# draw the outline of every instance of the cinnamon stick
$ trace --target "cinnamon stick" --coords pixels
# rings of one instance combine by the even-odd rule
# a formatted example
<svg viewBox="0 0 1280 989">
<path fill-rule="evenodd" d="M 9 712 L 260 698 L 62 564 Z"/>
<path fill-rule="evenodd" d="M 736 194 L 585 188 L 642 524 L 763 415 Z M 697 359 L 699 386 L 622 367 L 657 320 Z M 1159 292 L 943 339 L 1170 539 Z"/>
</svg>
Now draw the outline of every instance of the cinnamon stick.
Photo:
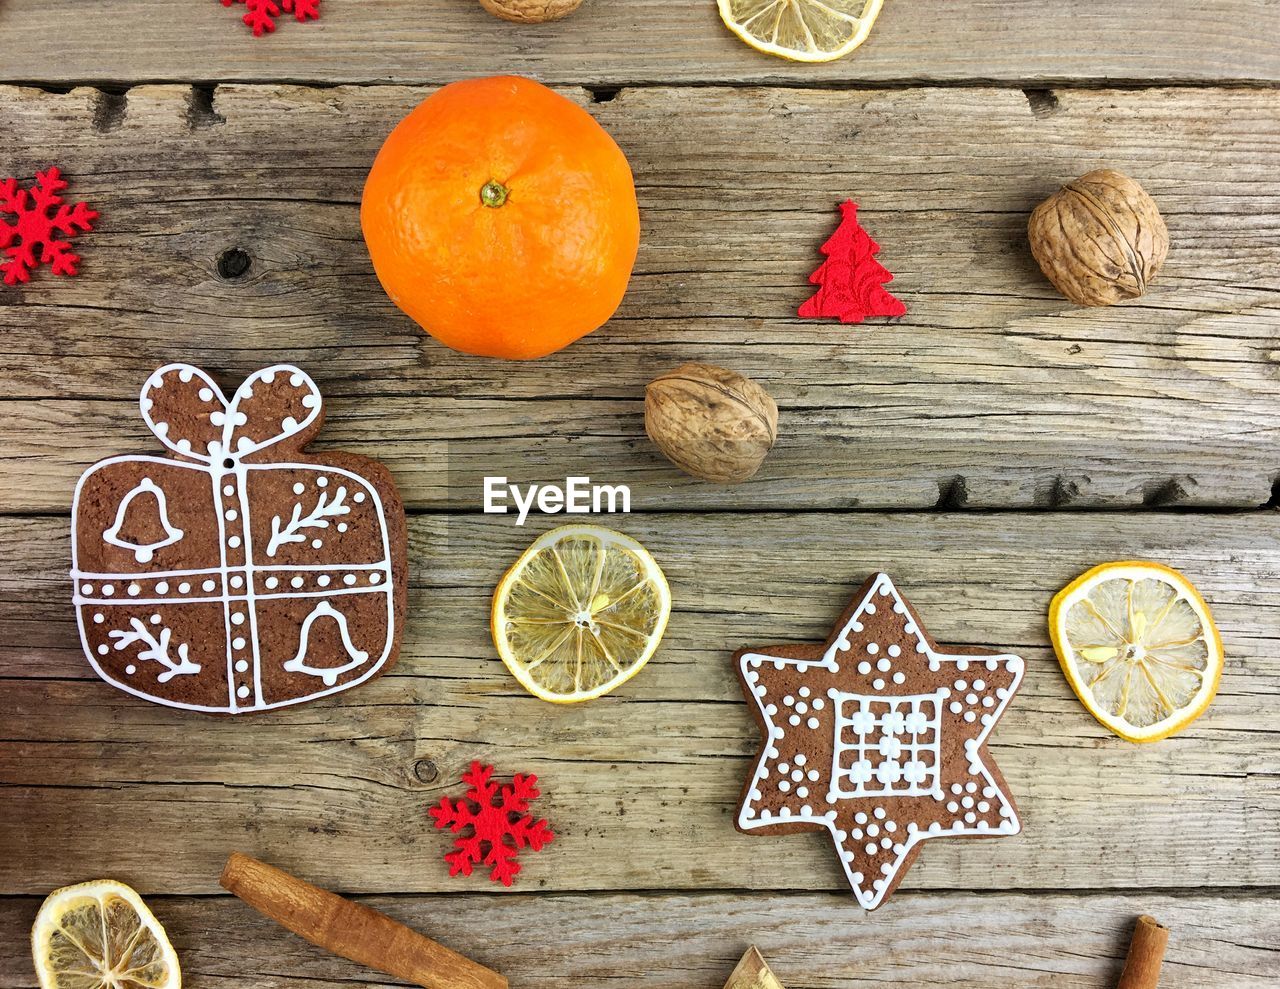
<svg viewBox="0 0 1280 989">
<path fill-rule="evenodd" d="M 1156 989 L 1170 932 L 1150 916 L 1142 915 L 1137 920 L 1126 963 L 1118 984 L 1118 989 Z"/>
<path fill-rule="evenodd" d="M 219 884 L 264 915 L 321 948 L 426 989 L 507 989 L 509 980 L 372 909 L 305 882 L 289 874 L 243 854 L 233 853 L 227 860 Z"/>
<path fill-rule="evenodd" d="M 784 989 L 756 947 L 752 946 L 744 955 L 723 989 Z"/>
</svg>

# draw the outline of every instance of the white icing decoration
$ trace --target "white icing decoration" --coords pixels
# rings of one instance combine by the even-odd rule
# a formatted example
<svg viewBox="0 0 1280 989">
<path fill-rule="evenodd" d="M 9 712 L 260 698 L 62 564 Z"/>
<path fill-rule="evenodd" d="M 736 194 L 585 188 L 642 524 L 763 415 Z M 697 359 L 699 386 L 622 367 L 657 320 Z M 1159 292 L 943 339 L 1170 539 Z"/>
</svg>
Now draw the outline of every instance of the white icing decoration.
<svg viewBox="0 0 1280 989">
<path fill-rule="evenodd" d="M 332 607 L 328 601 L 321 601 L 306 619 L 301 628 L 299 651 L 296 656 L 283 664 L 286 670 L 303 673 L 320 678 L 327 686 L 334 686 L 340 675 L 360 666 L 369 658 L 369 654 L 356 648 L 350 637 L 346 616 Z M 345 665 L 329 668 L 315 668 L 307 665 L 306 660 L 310 630 L 315 621 L 323 617 L 331 618 L 337 623 L 342 643 L 350 660 Z"/>
<path fill-rule="evenodd" d="M 282 526 L 283 520 L 281 516 L 275 516 L 272 521 L 272 535 L 267 547 L 267 555 L 274 557 L 281 545 L 306 541 L 307 537 L 300 530 L 311 528 L 327 529 L 333 517 L 349 514 L 351 508 L 345 504 L 347 490 L 345 486 L 339 486 L 332 500 L 326 491 L 321 493 L 315 506 L 306 516 L 302 516 L 302 503 L 295 503 L 290 520 Z M 319 548 L 317 540 L 312 543 L 315 548 Z"/>
<path fill-rule="evenodd" d="M 167 627 L 160 629 L 159 638 L 155 637 L 142 621 L 136 617 L 130 620 L 131 631 L 117 630 L 109 632 L 108 636 L 115 640 L 115 650 L 122 651 L 136 644 L 142 645 L 135 658 L 139 661 L 155 661 L 166 669 L 156 677 L 160 683 L 167 683 L 175 677 L 199 673 L 202 667 L 189 659 L 189 648 L 187 643 L 180 643 L 177 648 L 177 661 L 170 654 L 171 630 Z"/>
<path fill-rule="evenodd" d="M 1015 834 L 1022 829 L 1011 804 L 983 763 L 980 753 L 993 725 L 1021 682 L 1026 664 L 1014 655 L 986 658 L 986 668 L 1012 675 L 1010 684 L 995 691 L 994 711 L 983 715 L 977 738 L 967 738 L 964 749 L 974 793 L 980 786 L 991 810 L 1000 814 L 998 826 L 980 818 L 967 823 L 961 818 L 946 828 L 936 820 L 926 826 L 901 816 L 894 820 L 895 798 L 912 794 L 945 802 L 939 780 L 943 710 L 950 710 L 951 687 L 940 684 L 932 692 L 907 696 L 847 693 L 826 687 L 835 712 L 826 729 L 834 731 L 835 754 L 830 767 L 831 776 L 820 792 L 831 808 L 853 798 L 880 794 L 888 806 L 875 806 L 874 815 L 886 832 L 906 832 L 898 839 L 882 838 L 884 845 L 849 846 L 865 837 L 860 830 L 869 820 L 861 810 L 852 815 L 861 828 L 848 834 L 838 827 L 839 812 L 832 808 L 813 815 L 806 805 L 796 817 L 790 809 L 779 809 L 777 816 L 826 827 L 836 845 L 846 876 L 859 904 L 868 910 L 877 907 L 917 844 L 943 834 Z M 881 573 L 844 625 L 831 639 L 820 661 L 792 659 L 752 652 L 741 656 L 741 670 L 760 669 L 765 663 L 780 671 L 789 667 L 798 675 L 812 665 L 832 673 L 839 673 L 838 653 L 851 649 L 851 634 L 863 630 L 862 615 L 874 613 L 873 595 L 893 600 L 893 613 L 904 617 L 903 632 L 916 636 L 919 631 L 889 578 Z M 920 637 L 915 652 L 922 658 L 900 659 L 893 683 L 906 682 L 903 670 L 927 668 L 946 677 L 945 669 L 960 670 L 983 659 L 942 654 Z M 756 766 L 750 789 L 757 792 L 776 764 L 777 750 L 767 744 Z M 864 875 L 852 867 L 861 851 L 876 859 L 876 866 L 885 877 L 867 886 Z M 738 823 L 745 830 L 769 826 L 772 815 L 764 808 L 756 819 L 743 808 Z M 770 739 L 781 732 L 773 722 L 777 708 L 756 698 Z M 884 747 L 898 758 L 883 753 L 880 745 L 886 734 L 893 737 Z M 903 651 L 884 650 L 898 660 Z M 862 754 L 876 753 L 876 764 Z M 882 721 L 890 715 L 889 732 Z M 909 758 L 913 745 L 919 758 Z"/>
<path fill-rule="evenodd" d="M 254 422 L 252 438 L 239 431 L 249 423 L 249 415 L 239 407 L 252 396 L 254 383 L 275 381 L 279 368 L 269 368 L 250 377 L 230 401 L 204 373 L 184 365 L 169 365 L 149 376 L 138 405 L 143 417 L 161 444 L 186 459 L 149 456 L 122 456 L 105 459 L 85 472 L 77 485 L 72 520 L 73 576 L 84 652 L 97 675 L 121 690 L 169 707 L 223 713 L 284 707 L 348 689 L 369 679 L 383 668 L 394 646 L 395 610 L 391 573 L 389 537 L 381 499 L 369 480 L 346 469 L 324 466 L 324 474 L 353 494 L 353 501 L 370 506 L 368 525 L 378 531 L 382 552 L 378 563 L 335 564 L 353 572 L 345 587 L 270 594 L 266 597 L 335 599 L 348 594 L 377 594 L 385 609 L 386 632 L 379 655 L 362 659 L 362 670 L 342 685 L 327 686 L 308 695 L 267 702 L 262 695 L 256 603 L 262 583 L 279 585 L 278 577 L 256 577 L 257 572 L 331 569 L 336 565 L 273 567 L 247 536 L 251 531 L 245 495 L 247 478 L 271 470 L 314 475 L 316 464 L 277 462 L 247 465 L 227 451 L 248 455 L 313 427 L 321 413 L 321 399 L 311 379 L 296 369 L 286 368 L 294 387 L 303 389 L 300 418 L 285 417 L 279 422 Z M 87 485 L 98 472 L 118 463 L 144 469 L 172 495 L 177 489 L 166 480 L 180 470 L 198 471 L 209 479 L 217 508 L 215 519 L 224 554 L 220 564 L 193 570 L 125 574 L 85 573 L 79 570 L 79 547 L 86 534 L 77 531 L 80 508 Z M 214 704 L 197 705 L 169 700 L 99 665 L 99 644 L 87 641 L 93 616 L 108 606 L 101 625 L 111 622 L 111 607 L 123 604 L 158 607 L 187 606 L 193 590 L 204 588 L 193 600 L 222 604 L 229 622 L 233 607 L 239 606 L 244 634 L 225 641 L 226 695 Z M 181 400 L 171 395 L 162 404 L 152 397 L 162 389 L 176 389 L 175 379 L 195 387 L 184 399 L 189 402 L 205 387 L 226 419 L 215 439 L 209 418 L 183 419 L 184 426 L 160 420 L 160 409 L 171 409 Z M 185 644 L 164 654 L 183 675 Z M 139 582 L 138 593 L 115 601 L 117 588 L 127 591 L 131 581 Z M 243 544 L 236 558 L 241 565 L 229 566 L 224 550 Z M 356 575 L 372 571 L 368 587 Z M 136 635 L 136 630 L 108 633 L 115 637 Z M 159 578 L 170 578 L 180 598 L 170 596 L 170 582 Z M 159 646 L 165 632 L 158 630 L 155 648 Z M 249 671 L 236 668 L 242 662 L 250 662 Z"/>
<path fill-rule="evenodd" d="M 214 460 L 215 448 L 213 443 L 207 444 L 204 454 L 193 448 L 191 438 L 169 439 L 169 424 L 154 421 L 151 415 L 154 407 L 149 392 L 162 388 L 165 377 L 176 370 L 181 382 L 188 383 L 198 378 L 202 386 L 197 394 L 202 400 L 216 403 L 220 407 L 210 414 L 210 424 L 221 427 L 221 436 L 216 450 L 238 450 L 242 455 L 257 451 L 305 430 L 317 420 L 321 406 L 319 392 L 314 382 L 296 367 L 282 365 L 257 372 L 244 382 L 229 402 L 222 391 L 204 372 L 185 364 L 170 364 L 158 370 L 147 380 L 140 405 L 144 419 L 164 445 L 184 455 L 210 463 Z M 273 380 L 277 371 L 289 372 L 291 385 L 296 389 L 305 389 L 300 402 L 309 412 L 300 423 L 291 416 L 283 420 L 278 431 L 259 441 L 236 435 L 236 430 L 248 423 L 247 414 L 240 409 L 241 404 L 252 397 L 254 382 Z M 179 446 L 184 439 L 186 444 L 185 450 Z"/>
<path fill-rule="evenodd" d="M 169 546 L 181 540 L 184 535 L 183 531 L 171 525 L 168 516 L 166 494 L 148 477 L 143 477 L 141 481 L 131 490 L 125 496 L 118 506 L 114 524 L 102 534 L 105 542 L 132 552 L 139 563 L 146 563 L 152 560 L 155 550 Z M 160 523 L 165 533 L 165 538 L 149 544 L 137 544 L 121 539 L 119 534 L 125 523 L 127 511 L 136 497 L 142 494 L 152 494 L 157 502 Z"/>
</svg>

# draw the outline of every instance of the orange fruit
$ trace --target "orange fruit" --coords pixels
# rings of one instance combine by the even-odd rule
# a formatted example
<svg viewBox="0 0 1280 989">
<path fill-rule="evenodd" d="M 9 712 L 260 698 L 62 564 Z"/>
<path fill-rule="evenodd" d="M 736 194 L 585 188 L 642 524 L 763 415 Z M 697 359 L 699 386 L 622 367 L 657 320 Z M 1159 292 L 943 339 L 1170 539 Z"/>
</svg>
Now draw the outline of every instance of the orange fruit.
<svg viewBox="0 0 1280 989">
<path fill-rule="evenodd" d="M 393 301 L 440 343 L 466 353 L 510 359 L 534 359 L 553 353 L 604 324 L 617 309 L 625 293 L 639 246 L 639 215 L 632 174 L 626 157 L 606 131 L 583 109 L 535 81 L 517 77 L 496 77 L 450 84 L 424 101 L 397 126 L 379 152 L 365 186 L 361 212 L 362 230 L 379 280 Z"/>
</svg>

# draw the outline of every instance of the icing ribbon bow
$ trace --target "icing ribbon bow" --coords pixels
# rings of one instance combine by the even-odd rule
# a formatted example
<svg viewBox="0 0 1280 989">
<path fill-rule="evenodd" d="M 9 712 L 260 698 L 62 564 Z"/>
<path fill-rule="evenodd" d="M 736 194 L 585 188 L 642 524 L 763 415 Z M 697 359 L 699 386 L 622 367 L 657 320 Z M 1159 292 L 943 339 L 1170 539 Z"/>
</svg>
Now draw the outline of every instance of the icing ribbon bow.
<svg viewBox="0 0 1280 989">
<path fill-rule="evenodd" d="M 151 375 L 143 386 L 140 403 L 143 419 L 162 444 L 179 456 L 232 469 L 240 461 L 271 445 L 286 443 L 287 449 L 300 450 L 318 432 L 323 420 L 321 395 L 314 381 L 305 373 L 292 365 L 277 365 L 255 372 L 239 386 L 230 401 L 206 372 L 187 364 L 176 363 L 160 368 Z"/>
</svg>

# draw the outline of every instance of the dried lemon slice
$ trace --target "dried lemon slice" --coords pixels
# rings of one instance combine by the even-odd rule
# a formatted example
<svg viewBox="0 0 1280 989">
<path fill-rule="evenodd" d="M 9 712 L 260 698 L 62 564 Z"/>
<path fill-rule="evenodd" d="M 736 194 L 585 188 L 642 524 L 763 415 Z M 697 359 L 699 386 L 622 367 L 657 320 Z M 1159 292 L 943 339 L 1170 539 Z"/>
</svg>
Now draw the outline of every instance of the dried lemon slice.
<svg viewBox="0 0 1280 989">
<path fill-rule="evenodd" d="M 718 0 L 720 14 L 725 24 L 749 45 L 757 50 L 792 60 L 808 62 L 828 62 L 849 54 L 866 40 L 882 7 L 883 0 Z"/>
<path fill-rule="evenodd" d="M 1061 665 L 1075 693 L 1100 723 L 1130 742 L 1152 742 L 1184 729 L 1204 711 L 1217 692 L 1224 661 L 1222 642 L 1205 600 L 1181 573 L 1159 564 L 1129 561 L 1104 564 L 1089 571 L 1060 592 L 1051 603 L 1049 621 L 1051 638 Z"/>
<path fill-rule="evenodd" d="M 632 538 L 595 525 L 573 525 L 552 530 L 536 540 L 501 580 L 494 594 L 491 627 L 496 649 L 514 676 L 534 695 L 554 703 L 573 703 L 599 697 L 630 679 L 649 661 L 663 636 L 671 608 L 670 590 L 662 570 L 644 547 Z"/>
<path fill-rule="evenodd" d="M 41 989 L 181 989 L 181 975 L 178 959 L 161 925 L 134 890 L 118 881 L 101 880 L 59 889 L 47 897 L 38 914 L 32 932 L 33 957 Z"/>
</svg>

